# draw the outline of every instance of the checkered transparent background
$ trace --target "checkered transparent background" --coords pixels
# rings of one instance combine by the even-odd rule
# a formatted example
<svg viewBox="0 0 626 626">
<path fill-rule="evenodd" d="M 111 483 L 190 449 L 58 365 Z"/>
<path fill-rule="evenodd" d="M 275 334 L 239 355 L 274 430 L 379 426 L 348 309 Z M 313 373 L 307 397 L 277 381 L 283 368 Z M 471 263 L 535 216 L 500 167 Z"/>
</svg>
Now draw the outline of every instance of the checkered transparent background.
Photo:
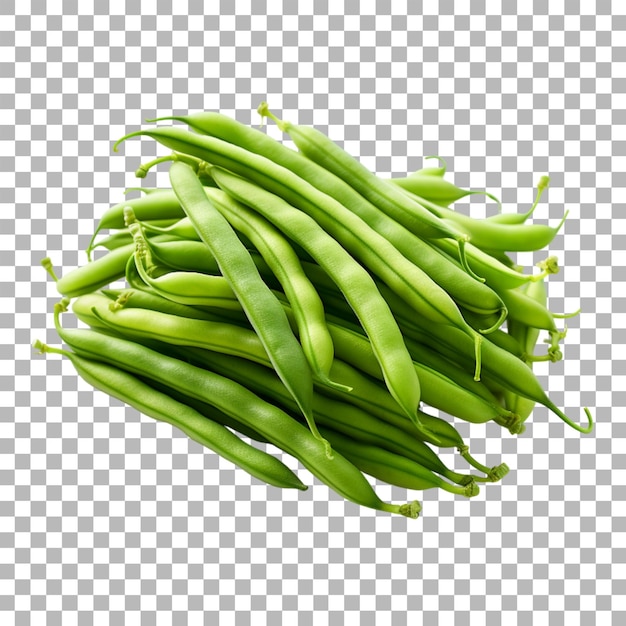
<svg viewBox="0 0 626 626">
<path fill-rule="evenodd" d="M 484 625 L 544 623 L 576 625 L 626 623 L 625 407 L 626 235 L 623 195 L 626 184 L 626 4 L 619 2 L 474 2 L 470 3 L 341 1 L 100 2 L 5 0 L 0 4 L 1 337 L 0 502 L 0 624 L 294 624 L 427 624 Z M 472 502 L 434 491 L 422 493 L 423 516 L 415 522 L 347 504 L 299 467 L 299 475 L 312 487 L 305 493 L 285 493 L 256 481 L 165 425 L 156 423 L 82 383 L 65 360 L 33 354 L 34 339 L 59 344 L 50 316 L 57 292 L 38 262 L 47 254 L 61 273 L 85 262 L 84 249 L 103 210 L 120 200 L 139 163 L 164 152 L 149 140 L 129 141 L 114 155 L 111 142 L 153 116 L 215 108 L 246 123 L 258 123 L 255 108 L 264 99 L 285 119 L 318 126 L 382 176 L 421 168 L 424 155 L 441 154 L 459 186 L 489 187 L 511 211 L 530 206 L 538 176 L 549 172 L 552 182 L 534 222 L 555 224 L 567 208 L 571 214 L 551 248 L 565 268 L 549 282 L 550 307 L 556 311 L 584 310 L 569 322 L 564 361 L 536 370 L 554 401 L 577 419 L 587 404 L 598 420 L 594 435 L 580 436 L 542 408 L 536 410 L 523 437 L 513 438 L 496 427 L 460 427 L 475 454 L 513 468 L 501 485 L 487 485 Z M 381 497 L 403 502 L 406 491 L 379 485 Z M 488 209 L 477 197 L 466 207 L 479 216 Z M 167 181 L 164 169 L 150 175 L 148 184 Z"/>
</svg>

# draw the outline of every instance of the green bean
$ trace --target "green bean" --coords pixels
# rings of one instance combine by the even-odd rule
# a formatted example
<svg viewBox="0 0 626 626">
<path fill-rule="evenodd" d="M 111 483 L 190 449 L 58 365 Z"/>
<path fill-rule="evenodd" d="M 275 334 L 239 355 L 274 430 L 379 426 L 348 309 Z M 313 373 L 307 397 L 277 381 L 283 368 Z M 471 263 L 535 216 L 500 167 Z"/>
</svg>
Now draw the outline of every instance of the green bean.
<svg viewBox="0 0 626 626">
<path fill-rule="evenodd" d="M 221 272 L 219 266 L 214 256 L 208 252 L 204 242 L 179 239 L 174 241 L 150 243 L 150 250 L 153 261 L 157 264 L 174 270 L 189 271 L 193 271 L 213 275 L 217 275 Z M 145 226 L 142 224 L 145 234 Z"/>
<path fill-rule="evenodd" d="M 452 225 L 446 225 L 392 184 L 381 179 L 366 168 L 323 133 L 311 127 L 295 125 L 275 117 L 269 110 L 267 103 L 263 102 L 257 109 L 261 116 L 270 118 L 275 122 L 280 130 L 288 134 L 301 153 L 351 184 L 360 194 L 415 234 L 425 238 L 449 237 L 463 243 L 467 238 Z"/>
<path fill-rule="evenodd" d="M 437 168 L 433 170 L 419 170 L 406 177 L 398 177 L 389 179 L 390 182 L 433 204 L 446 208 L 455 202 L 465 197 L 478 194 L 486 196 L 498 204 L 499 209 L 501 209 L 501 204 L 498 198 L 484 190 L 465 190 L 444 179 L 445 167 L 441 173 L 441 168 Z"/>
<path fill-rule="evenodd" d="M 219 315 L 196 307 L 179 304 L 153 293 L 144 290 L 132 289 L 120 289 L 116 290 L 110 289 L 100 291 L 112 301 L 111 310 L 116 310 L 120 308 L 133 308 L 146 309 L 179 316 L 184 318 L 201 319 L 212 321 L 224 321 L 224 315 Z"/>
<path fill-rule="evenodd" d="M 250 210 L 221 190 L 206 188 L 205 192 L 216 208 L 238 232 L 242 233 L 250 240 L 279 282 L 289 302 L 296 321 L 298 336 L 308 362 L 317 378 L 330 386 L 338 385 L 328 377 L 334 351 L 331 337 L 326 324 L 323 305 L 317 292 L 304 272 L 299 259 L 290 244 L 280 231 L 261 215 Z"/>
<path fill-rule="evenodd" d="M 525 324 L 515 320 L 510 320 L 507 325 L 507 329 L 510 335 L 516 339 L 522 347 L 524 353 L 523 358 L 529 367 L 533 368 L 533 362 L 537 360 L 552 360 L 552 356 L 549 353 L 541 357 L 535 357 L 534 352 L 540 333 L 540 329 Z M 518 395 L 506 389 L 503 394 L 505 405 L 515 411 L 520 417 L 522 421 L 526 420 L 532 412 L 536 404 L 535 401 Z M 532 297 L 540 304 L 546 306 L 547 304 L 547 295 L 544 282 L 542 281 L 533 284 L 534 288 L 529 295 L 526 286 L 520 288 L 527 296 Z"/>
<path fill-rule="evenodd" d="M 276 407 L 264 401 L 250 391 L 233 381 L 167 356 L 133 342 L 107 336 L 91 330 L 61 328 L 58 317 L 63 307 L 58 304 L 55 308 L 55 321 L 59 335 L 79 355 L 108 363 L 139 375 L 148 376 L 169 387 L 173 387 L 190 396 L 209 403 L 256 430 L 279 448 L 298 459 L 309 471 L 345 498 L 360 505 L 413 518 L 417 517 L 421 506 L 416 502 L 400 505 L 383 502 L 357 468 L 338 453 L 334 453 L 332 459 L 328 458 L 326 446 L 305 427 Z"/>
<path fill-rule="evenodd" d="M 288 148 L 259 130 L 249 127 L 225 115 L 214 112 L 203 112 L 194 115 L 159 118 L 153 121 L 172 119 L 184 122 L 198 132 L 227 141 L 252 152 L 266 156 L 279 165 L 288 169 L 353 212 L 378 233 L 394 245 L 401 254 L 425 272 L 457 301 L 478 312 L 502 310 L 503 304 L 492 290 L 468 276 L 466 272 L 450 262 L 443 255 L 436 253 L 425 242 L 373 205 L 345 181 L 296 151 Z"/>
<path fill-rule="evenodd" d="M 134 244 L 129 244 L 108 252 L 103 256 L 87 264 L 72 270 L 60 278 L 53 277 L 56 281 L 57 292 L 66 297 L 73 297 L 94 291 L 124 277 L 126 265 L 134 250 Z M 51 264 L 50 258 L 42 259 L 42 264 L 48 271 Z"/>
<path fill-rule="evenodd" d="M 314 221 L 310 221 L 308 230 L 314 229 L 321 233 L 320 225 L 337 239 L 351 255 L 357 258 L 371 271 L 375 273 L 400 295 L 408 301 L 417 313 L 436 323 L 451 325 L 461 328 L 474 339 L 476 354 L 476 378 L 480 373 L 480 349 L 481 335 L 469 326 L 462 317 L 456 305 L 449 295 L 421 270 L 406 259 L 386 240 L 367 227 L 359 218 L 345 209 L 340 213 L 330 213 L 330 206 L 325 208 L 310 208 L 307 212 Z M 260 213 L 303 247 L 314 257 L 313 252 L 304 245 L 302 234 L 286 224 L 289 214 L 295 214 L 295 209 L 277 196 L 252 183 L 221 168 L 211 167 L 211 174 L 219 186 L 240 201 Z M 321 265 L 318 252 L 317 262 Z"/>
<path fill-rule="evenodd" d="M 525 213 L 500 213 L 486 218 L 489 222 L 507 224 L 513 225 L 518 224 L 524 224 L 534 212 L 540 200 L 544 190 L 549 186 L 549 176 L 541 176 L 537 185 L 537 192 L 532 207 Z"/>
<path fill-rule="evenodd" d="M 380 420 L 367 411 L 350 404 L 319 394 L 314 397 L 313 406 L 316 423 L 334 429 L 362 442 L 381 446 L 393 452 L 403 455 L 458 484 L 467 484 L 470 480 L 489 479 L 461 474 L 451 471 L 424 442 L 412 436 L 408 440 L 405 432 L 391 424 Z M 248 360 L 224 354 L 195 349 L 185 352 L 192 363 L 236 381 L 257 394 L 272 401 L 287 411 L 294 411 L 297 406 L 280 380 L 272 371 Z"/>
<path fill-rule="evenodd" d="M 361 443 L 328 428 L 323 428 L 324 436 L 332 442 L 333 448 L 339 451 L 362 471 L 389 484 L 408 489 L 419 490 L 424 490 L 437 487 L 454 494 L 470 497 L 478 495 L 479 489 L 475 482 L 471 482 L 464 486 L 452 485 L 436 474 L 413 461 L 402 456 L 373 445 Z"/>
<path fill-rule="evenodd" d="M 572 428 L 582 433 L 589 433 L 593 428 L 593 418 L 588 408 L 584 408 L 588 423 L 584 426 L 575 423 L 552 402 L 531 370 L 523 361 L 497 346 L 486 337 L 483 343 L 483 353 L 484 381 L 491 380 L 501 387 L 532 400 L 548 408 Z M 471 362 L 471 346 L 466 335 L 453 328 L 445 329 L 444 333 L 435 325 L 424 327 L 420 325 L 420 320 L 411 314 L 409 308 L 388 289 L 380 283 L 379 288 L 389 303 L 404 333 L 433 347 L 452 360 L 461 363 L 468 369 Z"/>
<path fill-rule="evenodd" d="M 222 275 L 215 276 L 198 272 L 176 271 L 170 271 L 154 262 L 150 244 L 143 235 L 143 230 L 139 222 L 129 221 L 129 229 L 135 241 L 134 259 L 136 269 L 140 277 L 149 287 L 160 295 L 175 302 L 187 305 L 200 305 L 225 308 L 237 311 L 241 305 L 229 281 Z M 129 220 L 134 219 L 129 213 Z M 127 274 L 127 280 L 132 284 Z M 211 256 L 208 249 L 207 256 Z"/>
<path fill-rule="evenodd" d="M 484 219 L 478 220 L 458 212 L 441 207 L 405 190 L 403 191 L 418 203 L 429 208 L 446 224 L 456 226 L 461 232 L 465 233 L 474 246 L 501 251 L 537 251 L 546 247 L 551 243 L 562 227 L 568 215 L 569 211 L 565 213 L 559 224 L 555 227 L 539 224 L 510 224 L 499 222 L 488 221 Z"/>
<path fill-rule="evenodd" d="M 99 232 L 104 229 L 121 229 L 125 228 L 124 213 L 124 208 L 130 206 L 139 220 L 146 220 L 179 219 L 186 216 L 173 190 L 164 190 L 158 193 L 152 193 L 117 204 L 109 208 L 100 219 L 87 250 L 89 256 Z"/>
<path fill-rule="evenodd" d="M 278 197 L 235 176 L 228 176 L 224 169 L 213 174 L 221 188 L 228 182 L 228 193 L 248 205 L 253 204 L 255 209 L 281 230 L 285 235 L 299 244 L 325 269 L 347 299 L 371 340 L 373 349 L 391 393 L 420 429 L 419 419 L 416 412 L 420 397 L 420 384 L 398 327 L 386 303 L 377 290 L 370 274 L 346 252 L 340 244 L 326 233 L 312 217 L 294 208 Z"/>
<path fill-rule="evenodd" d="M 135 308 L 112 307 L 109 299 L 103 295 L 92 294 L 78 298 L 73 304 L 73 310 L 79 317 L 79 311 L 89 308 L 96 317 L 117 332 L 128 335 L 132 338 L 142 337 L 182 346 L 194 346 L 220 352 L 224 352 L 260 363 L 266 367 L 272 368 L 272 364 L 258 335 L 251 329 L 247 329 L 231 324 L 215 321 L 184 318 L 174 315 Z"/>
<path fill-rule="evenodd" d="M 253 429 L 209 404 L 190 397 L 172 388 L 162 384 L 158 383 L 151 379 L 142 377 L 137 378 L 150 387 L 168 395 L 179 402 L 187 405 L 202 415 L 247 437 L 254 441 L 266 444 L 271 444 L 268 440 Z"/>
<path fill-rule="evenodd" d="M 229 223 L 207 196 L 204 188 L 191 167 L 183 162 L 174 162 L 169 169 L 170 182 L 186 214 L 190 219 L 204 243 L 217 262 L 222 274 L 232 289 L 263 345 L 277 373 L 297 402 L 314 436 L 321 439 L 312 416 L 311 404 L 313 395 L 313 381 L 310 367 L 300 344 L 294 335 L 281 305 L 262 279 L 250 255 Z"/>
<path fill-rule="evenodd" d="M 107 364 L 87 359 L 67 351 L 53 348 L 37 341 L 34 346 L 43 352 L 57 353 L 69 358 L 79 375 L 92 386 L 122 401 L 148 416 L 176 427 L 193 440 L 210 449 L 245 470 L 253 476 L 269 484 L 283 488 L 294 488 L 303 490 L 307 488 L 293 472 L 279 460 L 265 452 L 246 443 L 226 428 L 166 394 L 155 390 L 127 372 Z"/>
</svg>

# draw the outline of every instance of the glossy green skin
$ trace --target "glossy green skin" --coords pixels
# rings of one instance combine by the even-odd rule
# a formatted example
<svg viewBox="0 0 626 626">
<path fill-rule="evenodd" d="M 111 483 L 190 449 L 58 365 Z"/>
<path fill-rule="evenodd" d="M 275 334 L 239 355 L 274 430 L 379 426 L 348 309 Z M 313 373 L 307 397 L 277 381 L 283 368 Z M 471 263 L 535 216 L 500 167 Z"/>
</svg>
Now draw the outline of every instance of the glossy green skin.
<svg viewBox="0 0 626 626">
<path fill-rule="evenodd" d="M 177 303 L 150 292 L 136 288 L 112 290 L 108 289 L 100 291 L 113 302 L 118 303 L 114 305 L 115 309 L 123 307 L 128 309 L 133 308 L 146 309 L 179 316 L 184 318 L 201 319 L 212 321 L 224 321 L 222 317 L 196 307 L 189 306 Z"/>
<path fill-rule="evenodd" d="M 540 330 L 536 326 L 515 320 L 508 322 L 508 333 L 517 340 L 522 347 L 527 365 L 532 368 L 534 363 L 528 357 L 533 356 L 540 334 Z M 517 413 L 522 421 L 524 421 L 529 418 L 536 404 L 534 400 L 529 399 L 505 390 L 504 397 L 506 406 Z M 531 298 L 541 306 L 547 307 L 547 294 L 544 280 L 528 285 L 521 289 L 527 297 Z"/>
<path fill-rule="evenodd" d="M 408 489 L 423 490 L 437 487 L 452 493 L 472 498 L 480 492 L 478 486 L 472 482 L 463 487 L 450 484 L 434 473 L 413 460 L 407 458 L 374 445 L 359 442 L 338 432 L 327 428 L 323 428 L 324 434 L 336 449 L 364 472 L 389 484 Z"/>
<path fill-rule="evenodd" d="M 72 309 L 76 315 L 86 320 L 90 313 L 112 330 L 134 338 L 142 338 L 156 340 L 181 346 L 194 346 L 238 356 L 260 363 L 266 367 L 273 366 L 258 336 L 253 330 L 220 321 L 195 319 L 138 308 L 119 308 L 114 311 L 110 310 L 110 301 L 105 295 L 89 294 L 77 298 L 72 304 Z"/>
<path fill-rule="evenodd" d="M 458 302 L 478 312 L 497 312 L 503 306 L 497 295 L 489 288 L 468 276 L 466 272 L 432 249 L 421 239 L 373 205 L 345 181 L 298 152 L 288 148 L 261 131 L 243 124 L 225 115 L 214 112 L 203 112 L 194 115 L 165 118 L 182 121 L 197 131 L 229 142 L 249 151 L 265 156 L 281 166 L 286 168 L 352 211 L 372 228 L 395 246 L 400 253 L 426 273 Z"/>
<path fill-rule="evenodd" d="M 479 248 L 491 249 L 505 252 L 536 251 L 547 247 L 553 240 L 560 228 L 561 224 L 556 228 L 540 224 L 512 224 L 473 218 L 459 212 L 440 206 L 412 193 L 405 190 L 406 194 L 428 208 L 446 224 L 453 225 L 468 235 L 473 245 Z"/>
<path fill-rule="evenodd" d="M 389 389 L 407 414 L 419 424 L 416 412 L 420 397 L 420 383 L 396 322 L 386 303 L 379 293 L 370 274 L 347 253 L 345 249 L 307 214 L 294 208 L 276 196 L 222 170 L 214 175 L 220 187 L 228 184 L 227 191 L 259 212 L 281 230 L 286 236 L 295 241 L 323 267 L 343 294 L 358 317 L 371 340 L 374 351 Z"/>
<path fill-rule="evenodd" d="M 380 420 L 367 411 L 342 401 L 335 400 L 320 394 L 316 394 L 313 401 L 313 407 L 316 423 L 339 431 L 354 439 L 382 447 L 411 459 L 429 469 L 445 476 L 456 483 L 465 484 L 469 481 L 470 477 L 452 471 L 445 466 L 434 451 L 414 435 L 407 437 L 406 432 Z M 298 409 L 287 390 L 273 371 L 254 362 L 226 354 L 195 349 L 184 352 L 192 363 L 236 381 L 261 396 L 269 399 L 286 410 L 293 411 Z"/>
<path fill-rule="evenodd" d="M 412 365 L 422 382 L 422 399 L 424 403 L 469 422 L 482 423 L 492 420 L 505 419 L 509 412 L 497 404 L 491 404 L 472 388 L 465 388 L 444 374 L 423 364 L 412 361 Z M 375 378 L 382 378 L 379 366 L 373 356 L 371 344 L 364 335 L 349 330 L 332 322 L 329 326 L 334 343 L 336 356 Z M 425 429 L 431 436 L 427 441 L 436 445 L 441 445 L 435 434 Z"/>
<path fill-rule="evenodd" d="M 416 505 L 395 505 L 382 502 L 357 468 L 336 452 L 331 460 L 327 457 L 324 443 L 312 435 L 310 430 L 280 410 L 233 381 L 164 355 L 132 342 L 108 336 L 89 330 L 65 329 L 58 327 L 60 337 L 81 356 L 104 362 L 138 375 L 147 376 L 169 387 L 173 387 L 190 396 L 214 406 L 257 431 L 278 447 L 298 459 L 307 469 L 339 494 L 352 502 L 375 509 L 416 517 L 418 512 Z"/>
<path fill-rule="evenodd" d="M 201 414 L 189 406 L 174 399 L 167 394 L 157 391 L 127 372 L 105 363 L 87 359 L 72 353 L 66 353 L 81 377 L 94 387 L 122 401 L 148 416 L 172 425 L 180 430 L 193 440 L 210 449 L 245 470 L 253 476 L 267 483 L 278 487 L 304 490 L 307 488 L 294 473 L 276 458 L 244 442 L 225 427 Z"/>
<path fill-rule="evenodd" d="M 313 393 L 313 380 L 310 367 L 300 344 L 293 333 L 281 305 L 259 274 L 252 258 L 225 217 L 221 214 L 207 196 L 205 189 L 190 166 L 181 162 L 174 162 L 169 169 L 170 182 L 186 214 L 217 263 L 224 278 L 229 284 L 265 349 L 276 371 L 297 402 L 301 410 L 309 422 L 314 433 L 315 429 L 311 408 Z"/>
<path fill-rule="evenodd" d="M 553 316 L 546 306 L 546 305 L 528 295 L 528 291 L 532 291 L 538 283 L 533 283 L 528 286 L 526 293 L 518 290 L 508 290 L 502 291 L 502 297 L 507 306 L 509 313 L 509 318 L 535 328 L 558 332 Z"/>
<path fill-rule="evenodd" d="M 290 136 L 299 151 L 312 161 L 319 164 L 340 178 L 348 182 L 359 193 L 392 218 L 420 237 L 428 238 L 449 237 L 457 240 L 460 234 L 455 226 L 447 225 L 393 184 L 376 176 L 323 133 L 312 127 L 297 125 L 282 121 L 278 126 Z"/>
<path fill-rule="evenodd" d="M 323 305 L 318 293 L 304 272 L 300 261 L 295 251 L 283 234 L 264 217 L 241 204 L 220 189 L 211 189 L 205 188 L 205 192 L 214 205 L 237 231 L 245 235 L 259 252 L 262 260 L 267 266 L 269 272 L 278 282 L 290 304 L 296 320 L 297 332 L 302 348 L 315 376 L 319 379 L 330 383 L 328 376 L 333 359 L 334 350 L 332 340 L 326 324 Z M 257 269 L 259 264 L 252 254 Z"/>
<path fill-rule="evenodd" d="M 184 217 L 184 213 L 176 196 L 172 190 L 156 190 L 155 192 L 119 203 L 109 208 L 101 218 L 93 235 L 87 251 L 90 253 L 94 246 L 95 240 L 100 231 L 106 229 L 123 229 L 125 225 L 124 211 L 127 207 L 131 207 L 138 220 L 162 220 L 179 219 Z"/>
</svg>

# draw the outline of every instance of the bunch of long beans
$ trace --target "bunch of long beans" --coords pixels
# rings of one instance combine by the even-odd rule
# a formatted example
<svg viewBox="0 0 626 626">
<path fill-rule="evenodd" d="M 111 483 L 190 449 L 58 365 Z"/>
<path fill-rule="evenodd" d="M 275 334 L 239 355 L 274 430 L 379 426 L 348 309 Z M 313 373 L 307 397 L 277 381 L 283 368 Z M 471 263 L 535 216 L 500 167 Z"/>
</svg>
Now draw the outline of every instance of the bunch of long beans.
<svg viewBox="0 0 626 626">
<path fill-rule="evenodd" d="M 399 506 L 381 501 L 364 475 L 412 490 L 437 488 L 468 497 L 478 494 L 478 484 L 500 480 L 509 470 L 505 463 L 489 468 L 471 456 L 452 419 L 475 423 L 493 422 L 518 435 L 538 402 L 583 434 L 592 430 L 592 417 L 584 427 L 572 421 L 549 399 L 532 370 L 533 361 L 562 359 L 559 345 L 565 335 L 548 308 L 544 278 L 559 270 L 555 257 L 547 257 L 536 273 L 517 266 L 509 254 L 546 248 L 561 228 L 527 223 L 547 185 L 547 176 L 540 179 L 535 203 L 525 214 L 503 212 L 479 221 L 453 209 L 452 204 L 472 193 L 445 180 L 445 165 L 423 169 L 405 178 L 383 179 L 372 173 L 320 131 L 279 121 L 263 103 L 258 110 L 291 136 L 297 150 L 217 112 L 159 119 L 184 121 L 191 130 L 165 126 L 130 133 L 114 145 L 136 136 L 149 136 L 174 152 L 137 168 L 138 178 L 158 163 L 170 161 L 170 188 L 141 189 L 142 196 L 119 203 L 105 212 L 87 250 L 89 263 L 57 279 L 49 259 L 43 260 L 63 298 L 55 307 L 55 326 L 70 351 L 35 342 L 40 351 L 67 355 L 85 381 L 152 417 L 170 424 L 272 486 L 306 489 L 298 477 L 280 460 L 242 438 L 276 445 L 349 501 L 415 518 L 421 508 L 417 501 Z M 457 448 L 472 470 L 461 474 L 446 466 L 432 447 Z M 62 326 L 62 314 L 70 306 L 85 328 Z M 541 331 L 547 332 L 547 350 L 536 350 Z M 126 288 L 112 289 L 111 285 L 125 278 Z M 108 250 L 92 261 L 95 249 Z"/>
</svg>

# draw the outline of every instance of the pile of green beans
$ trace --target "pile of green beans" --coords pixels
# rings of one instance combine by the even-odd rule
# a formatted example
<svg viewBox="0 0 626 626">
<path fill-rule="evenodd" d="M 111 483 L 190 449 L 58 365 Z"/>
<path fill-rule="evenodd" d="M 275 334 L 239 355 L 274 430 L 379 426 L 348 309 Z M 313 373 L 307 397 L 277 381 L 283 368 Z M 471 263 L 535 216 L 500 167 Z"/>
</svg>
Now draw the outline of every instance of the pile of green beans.
<svg viewBox="0 0 626 626">
<path fill-rule="evenodd" d="M 42 261 L 63 298 L 55 305 L 54 322 L 65 349 L 34 342 L 38 351 L 66 356 L 84 381 L 155 419 L 165 421 L 265 483 L 280 488 L 307 489 L 299 477 L 264 445 L 272 444 L 345 499 L 362 506 L 415 518 L 422 508 L 417 499 L 401 505 L 386 502 L 375 493 L 376 481 L 411 490 L 439 489 L 466 497 L 476 497 L 482 484 L 501 480 L 510 471 L 505 463 L 489 466 L 474 458 L 454 422 L 474 424 L 495 423 L 513 435 L 521 434 L 537 402 L 582 434 L 592 431 L 593 421 L 588 408 L 586 425 L 573 421 L 551 401 L 532 370 L 534 361 L 558 362 L 565 331 L 548 307 L 546 278 L 560 270 L 556 258 L 547 254 L 538 271 L 517 266 L 514 253 L 546 249 L 562 227 L 528 223 L 549 181 L 541 177 L 533 206 L 524 213 L 504 212 L 497 197 L 485 191 L 460 189 L 445 178 L 445 162 L 401 178 L 383 179 L 367 169 L 322 132 L 280 120 L 262 102 L 258 111 L 291 137 L 295 149 L 225 115 L 212 112 L 156 119 L 180 121 L 190 127 L 157 126 L 127 134 L 113 148 L 132 137 L 147 136 L 173 151 L 135 169 L 140 179 L 157 164 L 169 162 L 169 188 L 131 188 L 141 196 L 119 202 L 104 213 L 88 246 L 86 264 L 58 278 L 48 257 Z M 497 203 L 499 214 L 478 220 L 455 207 L 455 203 L 474 193 Z M 458 449 L 453 468 L 437 450 Z M 75 320 L 62 323 L 70 308 Z M 544 332 L 546 349 L 536 348 Z"/>
</svg>

